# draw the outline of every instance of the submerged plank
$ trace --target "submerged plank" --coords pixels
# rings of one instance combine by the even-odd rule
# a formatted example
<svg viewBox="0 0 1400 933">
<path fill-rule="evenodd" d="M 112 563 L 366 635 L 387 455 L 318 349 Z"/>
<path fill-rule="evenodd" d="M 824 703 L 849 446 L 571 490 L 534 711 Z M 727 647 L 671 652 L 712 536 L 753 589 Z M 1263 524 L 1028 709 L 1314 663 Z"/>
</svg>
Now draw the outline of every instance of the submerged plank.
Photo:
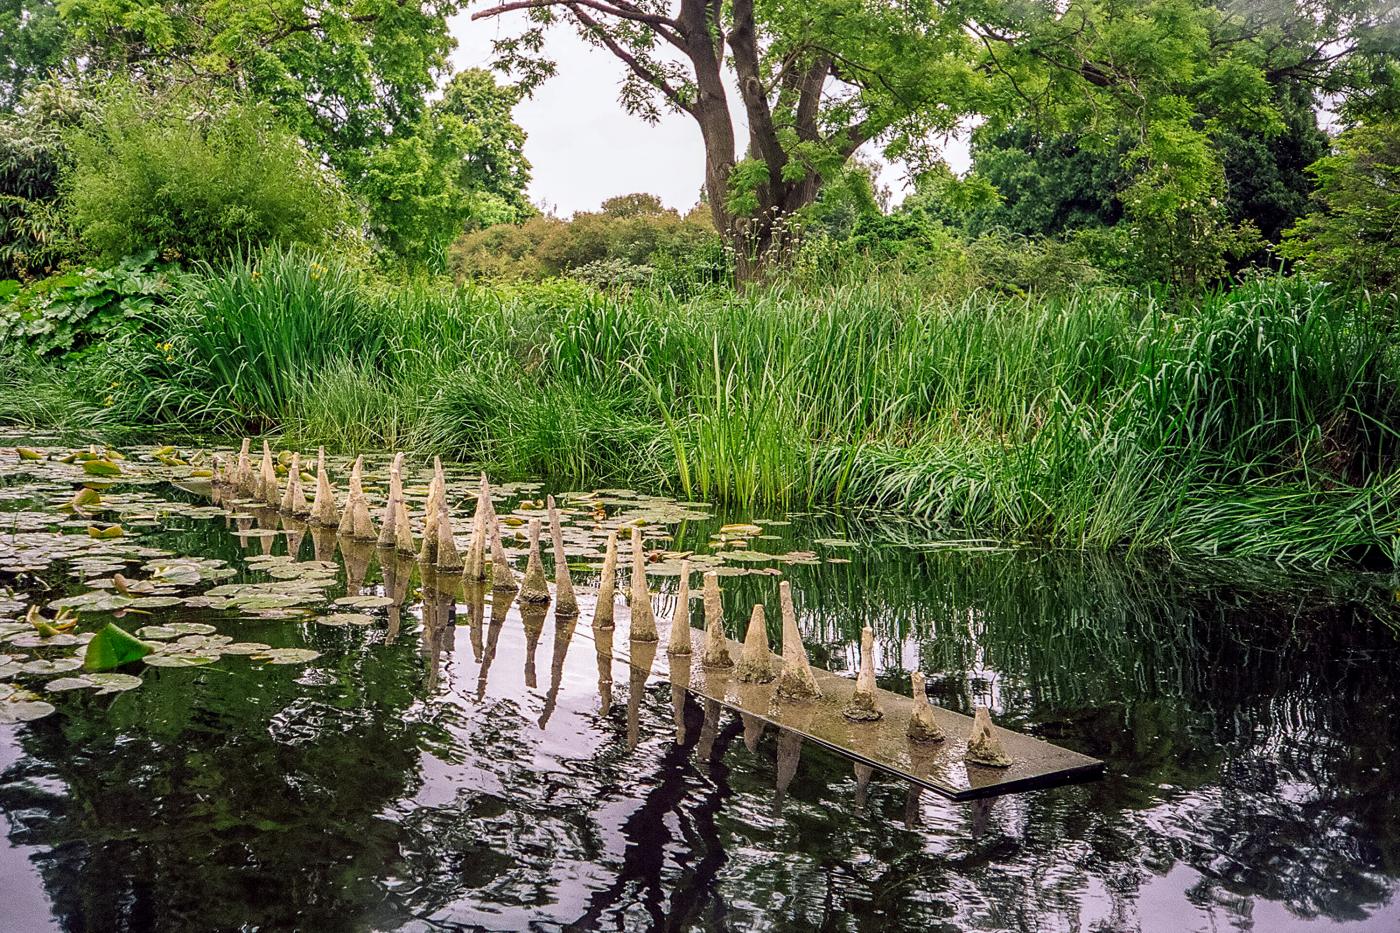
<svg viewBox="0 0 1400 933">
<path fill-rule="evenodd" d="M 912 697 L 877 688 L 877 700 L 884 717 L 874 722 L 853 722 L 841 714 L 856 687 L 855 681 L 814 666 L 812 670 L 823 696 L 811 701 L 785 701 L 775 695 L 777 681 L 765 684 L 739 683 L 732 668 L 706 668 L 700 651 L 674 658 L 656 650 L 656 642 L 631 642 L 627 635 L 627 614 L 621 605 L 613 650 L 617 659 L 631 661 L 631 647 L 640 646 L 636 660 L 652 674 L 738 712 L 791 731 L 853 759 L 889 771 L 954 800 L 967 800 L 1093 779 L 1101 776 L 1104 762 L 1019 732 L 993 726 L 1013 764 L 1003 769 L 968 763 L 964 759 L 973 718 L 933 705 L 933 715 L 947 739 L 936 743 L 915 743 L 905 735 L 914 705 Z M 728 643 L 733 657 L 740 657 L 744 646 L 731 638 Z M 665 623 L 658 620 L 663 644 L 670 644 Z M 693 644 L 700 645 L 704 632 L 692 627 Z"/>
</svg>

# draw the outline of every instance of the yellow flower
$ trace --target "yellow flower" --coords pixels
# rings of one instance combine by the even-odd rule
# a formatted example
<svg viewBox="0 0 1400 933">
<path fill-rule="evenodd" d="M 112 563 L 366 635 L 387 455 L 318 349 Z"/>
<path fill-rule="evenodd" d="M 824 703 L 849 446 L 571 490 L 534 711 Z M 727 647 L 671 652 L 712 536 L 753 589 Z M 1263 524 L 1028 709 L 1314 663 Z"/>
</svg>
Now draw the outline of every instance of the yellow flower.
<svg viewBox="0 0 1400 933">
<path fill-rule="evenodd" d="M 110 395 L 105 398 L 104 403 L 104 407 L 111 407 L 114 403 L 114 397 Z"/>
</svg>

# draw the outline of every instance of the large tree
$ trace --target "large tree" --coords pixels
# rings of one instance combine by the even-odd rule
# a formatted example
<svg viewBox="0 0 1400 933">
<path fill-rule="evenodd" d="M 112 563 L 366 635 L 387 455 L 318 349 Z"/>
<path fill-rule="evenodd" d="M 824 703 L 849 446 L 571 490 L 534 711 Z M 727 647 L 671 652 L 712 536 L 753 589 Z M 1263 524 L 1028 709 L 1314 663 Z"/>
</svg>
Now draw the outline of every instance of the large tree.
<svg viewBox="0 0 1400 933">
<path fill-rule="evenodd" d="M 625 0 L 507 0 L 473 14 L 478 20 L 525 9 L 533 22 L 525 34 L 497 43 L 503 66 L 516 70 L 527 84 L 552 74 L 553 65 L 540 56 L 545 28 L 564 19 L 586 39 L 614 54 L 627 69 L 621 100 L 630 112 L 655 120 L 663 107 L 690 115 L 698 124 L 704 143 L 706 190 L 714 224 L 737 248 L 740 279 L 752 277 L 766 258 L 784 248 L 792 216 L 815 199 L 825 179 L 836 175 L 861 146 L 878 139 L 891 154 L 914 154 L 935 134 L 952 130 L 980 101 L 975 45 L 959 19 L 931 0 L 915 0 L 897 5 L 840 0 L 793 3 L 788 0 Z M 740 158 L 737 125 L 741 116 L 749 131 L 748 151 Z M 738 88 L 738 102 L 731 101 L 727 78 Z"/>
</svg>

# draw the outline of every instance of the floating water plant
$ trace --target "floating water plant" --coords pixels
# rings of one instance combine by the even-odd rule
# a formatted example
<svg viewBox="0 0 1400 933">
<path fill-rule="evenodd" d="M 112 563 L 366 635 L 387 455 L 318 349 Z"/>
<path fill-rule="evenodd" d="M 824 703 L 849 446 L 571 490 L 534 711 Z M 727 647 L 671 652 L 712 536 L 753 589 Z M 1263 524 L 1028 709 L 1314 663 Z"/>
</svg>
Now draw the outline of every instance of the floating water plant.
<svg viewBox="0 0 1400 933">
<path fill-rule="evenodd" d="M 774 680 L 777 675 L 767 636 L 764 608 L 762 604 L 755 604 L 747 630 L 741 658 L 735 669 L 734 679 L 744 683 L 768 683 Z"/>
<path fill-rule="evenodd" d="M 154 650 L 152 646 L 131 635 L 114 624 L 109 623 L 89 641 L 81 666 L 90 671 L 106 671 L 143 658 Z"/>
<path fill-rule="evenodd" d="M 841 712 L 848 720 L 870 722 L 882 719 L 883 713 L 877 704 L 873 655 L 874 638 L 872 629 L 867 625 L 861 631 L 861 664 L 854 692 Z"/>
<path fill-rule="evenodd" d="M 973 721 L 966 748 L 966 760 L 975 764 L 999 768 L 1009 767 L 1013 762 L 1004 749 L 1001 742 L 994 729 L 988 708 L 984 706 L 978 706 L 975 711 Z"/>
</svg>

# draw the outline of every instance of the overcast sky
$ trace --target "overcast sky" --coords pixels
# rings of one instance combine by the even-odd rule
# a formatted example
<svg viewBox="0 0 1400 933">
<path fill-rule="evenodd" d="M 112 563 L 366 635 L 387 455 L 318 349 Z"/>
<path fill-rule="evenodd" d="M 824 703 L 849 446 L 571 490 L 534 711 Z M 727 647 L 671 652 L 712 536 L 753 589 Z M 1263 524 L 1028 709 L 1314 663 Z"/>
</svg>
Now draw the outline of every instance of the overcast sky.
<svg viewBox="0 0 1400 933">
<path fill-rule="evenodd" d="M 606 197 L 635 192 L 650 192 L 659 196 L 667 205 L 684 211 L 696 203 L 703 180 L 703 155 L 698 127 L 689 115 L 665 114 L 655 126 L 625 112 L 617 100 L 624 66 L 605 51 L 588 46 L 569 28 L 558 25 L 549 35 L 546 48 L 558 66 L 558 74 L 515 109 L 515 118 L 528 134 L 525 153 L 532 165 L 531 200 L 564 217 L 581 210 L 595 210 Z M 458 46 L 452 59 L 456 69 L 489 66 L 492 39 L 517 33 L 521 19 L 506 15 L 495 21 L 473 22 L 465 12 L 450 21 Z M 966 169 L 966 146 L 955 142 L 944 155 L 956 171 Z M 881 183 L 899 193 L 903 172 L 892 165 L 882 173 Z"/>
</svg>

